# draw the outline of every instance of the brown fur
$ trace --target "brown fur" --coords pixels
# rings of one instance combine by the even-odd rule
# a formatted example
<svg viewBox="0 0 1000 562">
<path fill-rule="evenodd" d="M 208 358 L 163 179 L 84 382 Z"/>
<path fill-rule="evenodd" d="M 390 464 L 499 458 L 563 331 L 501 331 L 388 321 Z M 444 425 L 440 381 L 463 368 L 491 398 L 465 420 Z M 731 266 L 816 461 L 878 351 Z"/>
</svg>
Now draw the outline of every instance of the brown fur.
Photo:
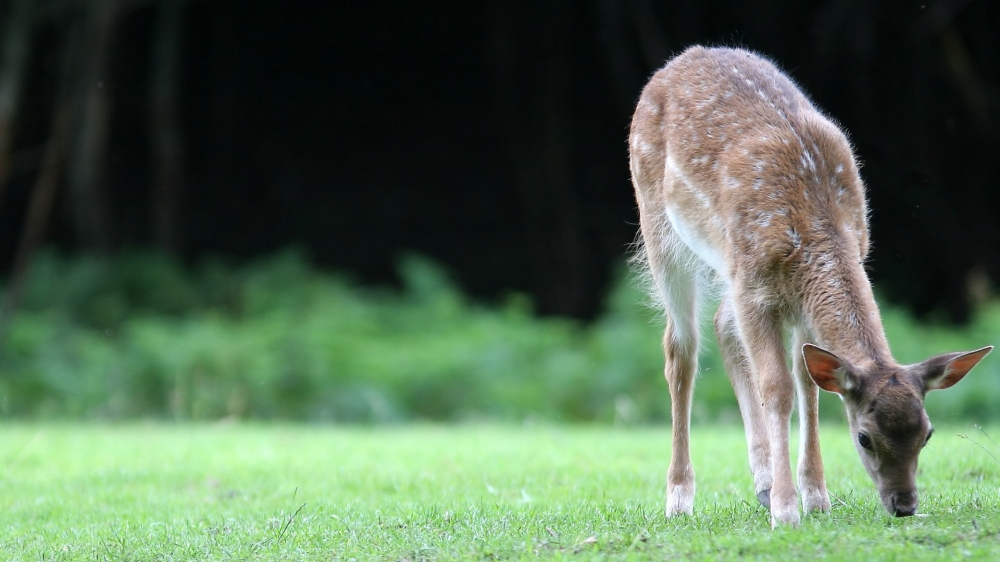
<svg viewBox="0 0 1000 562">
<path fill-rule="evenodd" d="M 673 454 L 668 472 L 667 515 L 692 512 L 695 476 L 688 455 L 689 413 L 698 350 L 697 309 L 707 272 L 718 281 L 724 295 L 715 321 L 716 333 L 744 420 L 757 496 L 771 508 L 773 523 L 799 523 L 796 490 L 791 478 L 788 444 L 788 422 L 797 388 L 802 422 L 799 480 L 805 510 L 829 510 L 817 432 L 817 384 L 843 395 L 853 433 L 866 432 L 882 456 L 875 459 L 859 446 L 859 452 L 890 513 L 909 514 L 916 510 L 915 468 L 917 455 L 930 426 L 922 405 L 924 389 L 943 388 L 955 383 L 990 349 L 929 360 L 909 368 L 893 361 L 863 264 L 870 246 L 864 189 L 850 144 L 838 127 L 820 113 L 788 77 L 763 58 L 744 50 L 691 47 L 655 74 L 642 92 L 630 129 L 630 161 L 645 251 L 655 287 L 664 304 L 668 320 L 664 338 L 666 369 L 673 407 Z M 792 374 L 787 371 L 783 335 L 791 327 L 796 346 Z M 877 388 L 878 406 L 869 409 Z"/>
</svg>

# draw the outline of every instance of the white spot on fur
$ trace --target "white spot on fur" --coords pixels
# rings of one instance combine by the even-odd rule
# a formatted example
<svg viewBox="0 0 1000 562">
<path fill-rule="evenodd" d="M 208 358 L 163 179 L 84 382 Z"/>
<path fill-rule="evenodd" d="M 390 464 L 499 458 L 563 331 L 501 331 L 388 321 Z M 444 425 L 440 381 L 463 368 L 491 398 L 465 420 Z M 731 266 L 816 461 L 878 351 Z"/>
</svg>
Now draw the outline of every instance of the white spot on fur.
<svg viewBox="0 0 1000 562">
<path fill-rule="evenodd" d="M 801 245 L 801 237 L 794 228 L 786 229 L 786 233 L 791 241 L 795 248 L 799 248 Z"/>
<path fill-rule="evenodd" d="M 820 265 L 820 269 L 824 274 L 828 274 L 832 272 L 836 267 L 836 263 L 833 257 L 829 254 L 822 254 L 818 260 Z"/>
<path fill-rule="evenodd" d="M 816 164 L 814 159 L 812 155 L 809 150 L 804 150 L 801 159 L 801 163 L 804 169 L 812 172 L 816 172 Z"/>
<path fill-rule="evenodd" d="M 690 192 L 700 201 L 698 202 L 702 205 L 703 212 L 708 212 L 711 207 L 711 201 L 707 194 L 700 190 L 695 189 Z M 702 212 L 696 212 L 695 214 L 701 215 Z"/>
<path fill-rule="evenodd" d="M 657 147 L 652 143 L 641 139 L 637 137 L 633 145 L 633 152 L 637 152 L 644 156 L 649 157 L 655 155 L 657 151 Z"/>
<path fill-rule="evenodd" d="M 852 311 L 848 314 L 848 323 L 852 330 L 852 331 L 858 328 L 859 322 L 856 312 Z"/>
<path fill-rule="evenodd" d="M 715 95 L 711 95 L 697 102 L 698 109 L 705 109 L 715 103 L 717 98 Z"/>
</svg>

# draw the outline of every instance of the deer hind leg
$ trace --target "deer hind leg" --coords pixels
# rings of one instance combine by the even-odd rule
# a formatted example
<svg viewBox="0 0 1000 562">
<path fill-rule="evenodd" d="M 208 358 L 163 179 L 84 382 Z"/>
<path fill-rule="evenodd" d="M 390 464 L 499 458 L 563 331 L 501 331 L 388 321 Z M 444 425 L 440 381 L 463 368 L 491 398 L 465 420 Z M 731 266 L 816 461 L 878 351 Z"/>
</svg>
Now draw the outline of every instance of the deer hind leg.
<svg viewBox="0 0 1000 562">
<path fill-rule="evenodd" d="M 772 526 L 781 524 L 798 525 L 800 521 L 797 493 L 791 474 L 789 447 L 789 423 L 794 397 L 794 385 L 787 366 L 782 339 L 781 319 L 775 311 L 763 308 L 752 298 L 740 298 L 738 290 L 734 295 L 737 327 L 762 399 L 764 418 L 770 446 L 772 482 L 770 498 L 770 506 Z"/>
<path fill-rule="evenodd" d="M 723 297 L 715 317 L 715 331 L 726 370 L 737 398 L 744 426 L 748 448 L 749 462 L 754 481 L 755 494 L 761 504 L 770 508 L 770 497 L 773 479 L 771 469 L 770 446 L 760 394 L 742 343 L 738 334 L 732 295 L 727 293 Z"/>
<path fill-rule="evenodd" d="M 672 436 L 672 454 L 667 476 L 667 493 L 666 512 L 668 516 L 692 513 L 695 490 L 695 477 L 689 450 L 691 404 L 697 367 L 698 335 L 696 317 L 696 285 L 692 274 L 678 270 L 669 280 L 670 286 L 666 297 L 667 319 L 663 342 L 665 361 L 665 374 L 671 398 Z"/>
<path fill-rule="evenodd" d="M 802 352 L 802 346 L 807 340 L 805 329 L 797 328 L 794 333 L 792 353 L 793 374 L 797 389 L 800 430 L 800 445 L 798 467 L 798 483 L 804 512 L 817 511 L 825 512 L 830 510 L 831 505 L 825 481 L 818 431 L 818 388 L 805 368 Z"/>
<path fill-rule="evenodd" d="M 663 340 L 665 363 L 665 377 L 668 384 L 671 400 L 672 432 L 672 454 L 667 476 L 666 516 L 692 513 L 695 490 L 695 477 L 689 450 L 691 404 L 697 364 L 698 342 L 697 309 L 698 292 L 696 272 L 687 265 L 691 256 L 683 254 L 688 250 L 675 239 L 670 224 L 665 222 L 650 224 L 649 215 L 643 214 L 642 227 L 649 268 L 656 290 L 665 310 L 666 324 Z"/>
</svg>

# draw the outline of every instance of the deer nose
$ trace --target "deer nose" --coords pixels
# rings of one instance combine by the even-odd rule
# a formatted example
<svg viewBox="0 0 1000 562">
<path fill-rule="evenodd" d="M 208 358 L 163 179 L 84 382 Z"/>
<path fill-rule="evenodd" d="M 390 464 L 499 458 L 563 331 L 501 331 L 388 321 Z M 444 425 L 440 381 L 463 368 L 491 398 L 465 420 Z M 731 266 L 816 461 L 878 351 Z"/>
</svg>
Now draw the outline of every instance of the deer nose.
<svg viewBox="0 0 1000 562">
<path fill-rule="evenodd" d="M 892 498 L 893 514 L 898 517 L 913 516 L 916 512 L 918 504 L 916 491 L 912 492 L 906 492 L 893 494 Z"/>
</svg>

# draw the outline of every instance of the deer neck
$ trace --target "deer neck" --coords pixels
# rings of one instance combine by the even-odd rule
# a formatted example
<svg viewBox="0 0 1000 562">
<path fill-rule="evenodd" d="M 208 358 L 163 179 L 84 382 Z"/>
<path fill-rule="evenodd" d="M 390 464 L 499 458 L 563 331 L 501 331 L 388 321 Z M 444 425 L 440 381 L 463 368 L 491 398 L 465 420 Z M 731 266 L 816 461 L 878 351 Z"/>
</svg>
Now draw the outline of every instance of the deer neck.
<svg viewBox="0 0 1000 562">
<path fill-rule="evenodd" d="M 834 352 L 862 371 L 868 371 L 873 367 L 886 367 L 895 364 L 891 354 L 869 280 L 857 258 L 852 259 L 843 252 L 829 251 L 814 251 L 806 259 L 801 272 L 804 291 L 802 301 L 805 325 L 810 329 L 818 344 Z"/>
</svg>

